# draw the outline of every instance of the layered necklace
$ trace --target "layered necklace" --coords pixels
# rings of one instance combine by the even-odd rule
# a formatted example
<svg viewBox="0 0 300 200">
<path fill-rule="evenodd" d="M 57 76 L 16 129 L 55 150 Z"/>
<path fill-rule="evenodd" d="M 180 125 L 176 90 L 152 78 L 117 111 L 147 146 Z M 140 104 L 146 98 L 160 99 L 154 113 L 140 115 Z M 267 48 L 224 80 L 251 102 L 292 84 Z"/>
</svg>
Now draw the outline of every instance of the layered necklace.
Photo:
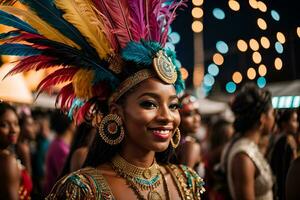
<svg viewBox="0 0 300 200">
<path fill-rule="evenodd" d="M 123 158 L 119 155 L 116 155 L 111 162 L 113 170 L 120 176 L 125 179 L 127 183 L 137 196 L 139 200 L 161 200 L 163 199 L 160 193 L 155 190 L 160 185 L 163 180 L 163 185 L 167 199 L 170 199 L 166 181 L 163 174 L 160 169 L 159 165 L 155 162 L 148 168 L 144 168 L 135 166 L 129 163 Z M 149 191 L 146 199 L 142 194 L 141 191 Z"/>
</svg>

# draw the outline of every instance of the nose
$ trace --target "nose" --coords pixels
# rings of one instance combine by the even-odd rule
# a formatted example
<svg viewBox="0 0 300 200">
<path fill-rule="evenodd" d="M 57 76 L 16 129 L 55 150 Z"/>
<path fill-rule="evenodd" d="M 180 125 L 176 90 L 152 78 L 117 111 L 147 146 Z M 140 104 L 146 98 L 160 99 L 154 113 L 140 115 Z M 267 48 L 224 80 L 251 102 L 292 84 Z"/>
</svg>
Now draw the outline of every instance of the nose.
<svg viewBox="0 0 300 200">
<path fill-rule="evenodd" d="M 170 111 L 169 107 L 166 105 L 162 106 L 159 109 L 157 119 L 161 121 L 166 123 L 172 121 L 173 119 L 172 113 Z"/>
</svg>

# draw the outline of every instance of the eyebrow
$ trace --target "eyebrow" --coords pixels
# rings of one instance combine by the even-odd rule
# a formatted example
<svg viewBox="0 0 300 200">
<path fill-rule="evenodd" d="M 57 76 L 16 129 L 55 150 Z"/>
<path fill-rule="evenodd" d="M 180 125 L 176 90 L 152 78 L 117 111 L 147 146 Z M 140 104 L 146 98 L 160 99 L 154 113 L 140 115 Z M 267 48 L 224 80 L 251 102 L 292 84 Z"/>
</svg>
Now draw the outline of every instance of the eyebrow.
<svg viewBox="0 0 300 200">
<path fill-rule="evenodd" d="M 144 93 L 139 96 L 137 97 L 140 98 L 144 96 L 148 96 L 152 97 L 156 99 L 160 99 L 160 95 L 159 95 L 155 93 Z M 178 99 L 179 100 L 178 96 L 176 95 L 172 95 L 168 98 L 172 100 L 174 99 Z"/>
</svg>

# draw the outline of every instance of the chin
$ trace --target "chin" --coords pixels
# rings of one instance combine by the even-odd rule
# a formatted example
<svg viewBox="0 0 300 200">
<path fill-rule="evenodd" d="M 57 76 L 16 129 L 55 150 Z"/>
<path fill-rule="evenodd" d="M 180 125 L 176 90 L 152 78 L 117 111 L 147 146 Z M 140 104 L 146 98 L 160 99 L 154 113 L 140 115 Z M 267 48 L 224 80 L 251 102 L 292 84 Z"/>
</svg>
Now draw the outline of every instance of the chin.
<svg viewBox="0 0 300 200">
<path fill-rule="evenodd" d="M 161 143 L 159 144 L 155 143 L 157 144 L 153 144 L 151 150 L 155 152 L 162 152 L 166 150 L 167 150 L 167 149 L 169 145 L 169 143 Z"/>
</svg>

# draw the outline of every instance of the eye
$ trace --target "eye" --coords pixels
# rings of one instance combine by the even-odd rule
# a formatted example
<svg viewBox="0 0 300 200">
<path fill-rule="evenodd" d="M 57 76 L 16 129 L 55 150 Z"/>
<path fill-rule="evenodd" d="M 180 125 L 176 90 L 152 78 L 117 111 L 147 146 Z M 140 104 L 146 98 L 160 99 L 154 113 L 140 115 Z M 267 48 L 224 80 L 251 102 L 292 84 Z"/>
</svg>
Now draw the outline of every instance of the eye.
<svg viewBox="0 0 300 200">
<path fill-rule="evenodd" d="M 140 106 L 146 109 L 152 109 L 157 107 L 155 103 L 151 101 L 144 101 L 140 103 Z"/>
<path fill-rule="evenodd" d="M 174 103 L 172 104 L 168 107 L 172 110 L 177 110 L 181 108 L 181 104 L 177 103 Z"/>
</svg>

